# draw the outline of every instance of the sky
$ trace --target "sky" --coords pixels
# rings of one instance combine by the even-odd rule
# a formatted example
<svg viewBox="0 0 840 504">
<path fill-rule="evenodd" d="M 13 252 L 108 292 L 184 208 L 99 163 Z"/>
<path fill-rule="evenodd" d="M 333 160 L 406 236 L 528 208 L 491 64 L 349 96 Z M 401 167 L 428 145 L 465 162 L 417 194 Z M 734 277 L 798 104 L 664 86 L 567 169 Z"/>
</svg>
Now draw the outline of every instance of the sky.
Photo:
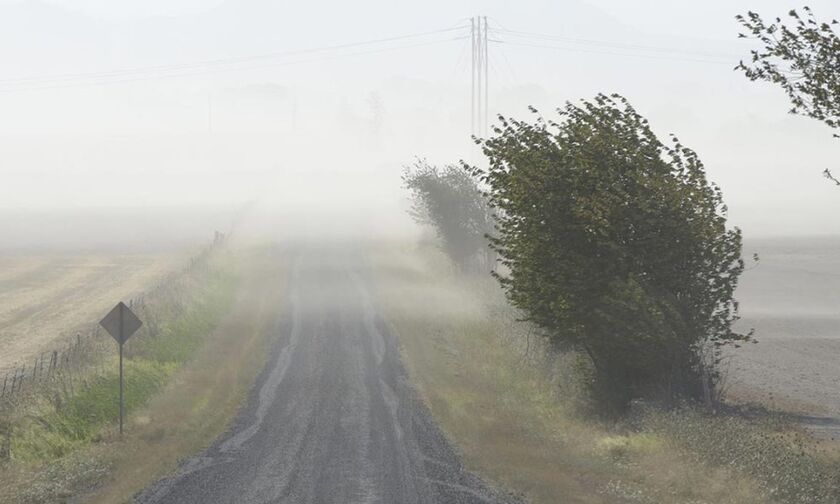
<svg viewBox="0 0 840 504">
<path fill-rule="evenodd" d="M 399 189 L 401 168 L 420 156 L 436 164 L 481 160 L 470 141 L 468 17 L 486 14 L 491 26 L 489 112 L 527 118 L 529 104 L 548 116 L 565 102 L 617 91 L 628 98 L 662 138 L 672 133 L 698 153 L 729 206 L 730 223 L 742 228 L 746 236 L 840 234 L 840 190 L 821 177 L 821 170 L 838 166 L 840 145 L 818 121 L 788 115 L 789 104 L 782 91 L 770 85 L 750 82 L 732 69 L 748 53 L 752 43 L 738 39 L 734 15 L 754 9 L 771 18 L 800 5 L 778 0 L 655 1 L 651 0 L 389 1 L 147 0 L 143 2 L 108 0 L 0 0 L 0 209 L 22 216 L 49 211 L 215 205 L 232 207 L 255 199 L 277 207 L 299 228 L 329 223 L 348 229 L 405 227 L 405 193 Z M 823 0 L 808 3 L 821 18 L 840 17 L 840 2 Z M 308 50 L 430 32 L 434 33 L 373 44 L 316 51 Z"/>
</svg>

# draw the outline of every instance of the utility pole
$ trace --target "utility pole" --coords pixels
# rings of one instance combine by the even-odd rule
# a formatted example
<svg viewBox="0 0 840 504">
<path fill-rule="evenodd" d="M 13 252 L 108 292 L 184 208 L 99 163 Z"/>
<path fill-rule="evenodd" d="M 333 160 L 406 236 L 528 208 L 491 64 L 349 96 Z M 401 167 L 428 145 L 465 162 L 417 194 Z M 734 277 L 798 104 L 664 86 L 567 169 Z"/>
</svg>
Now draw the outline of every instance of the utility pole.
<svg viewBox="0 0 840 504">
<path fill-rule="evenodd" d="M 487 16 L 484 16 L 484 48 L 483 52 L 484 56 L 484 66 L 485 71 L 484 78 L 484 96 L 485 100 L 484 105 L 484 136 L 488 136 L 489 124 L 489 45 Z"/>
<path fill-rule="evenodd" d="M 472 58 L 472 71 L 471 94 L 471 135 L 476 135 L 476 100 L 475 96 L 476 78 L 476 55 L 477 43 L 476 20 L 473 16 L 471 19 L 471 36 L 472 50 L 471 54 Z"/>
<path fill-rule="evenodd" d="M 482 90 L 482 83 L 484 68 L 484 58 L 482 28 L 482 21 L 480 15 L 477 19 L 478 30 L 477 31 L 477 42 L 478 48 L 476 58 L 477 56 L 477 73 L 478 77 L 477 88 L 477 102 L 478 106 L 477 121 L 477 131 L 478 135 L 482 134 L 482 115 L 483 109 Z"/>
<path fill-rule="evenodd" d="M 471 100 L 471 135 L 476 136 L 486 136 L 489 130 L 489 33 L 487 16 L 476 16 L 471 19 L 472 65 Z"/>
</svg>

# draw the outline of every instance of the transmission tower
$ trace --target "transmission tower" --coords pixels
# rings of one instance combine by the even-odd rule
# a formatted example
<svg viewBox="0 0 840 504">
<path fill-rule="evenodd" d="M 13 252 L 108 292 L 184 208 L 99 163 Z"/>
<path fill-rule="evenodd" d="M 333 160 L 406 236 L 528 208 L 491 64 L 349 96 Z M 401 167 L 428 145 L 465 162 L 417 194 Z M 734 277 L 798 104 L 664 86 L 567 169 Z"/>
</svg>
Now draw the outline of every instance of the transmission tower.
<svg viewBox="0 0 840 504">
<path fill-rule="evenodd" d="M 489 78 L 488 25 L 486 16 L 476 16 L 471 19 L 472 64 L 471 113 L 471 133 L 475 136 L 486 136 L 488 131 L 489 113 Z"/>
</svg>

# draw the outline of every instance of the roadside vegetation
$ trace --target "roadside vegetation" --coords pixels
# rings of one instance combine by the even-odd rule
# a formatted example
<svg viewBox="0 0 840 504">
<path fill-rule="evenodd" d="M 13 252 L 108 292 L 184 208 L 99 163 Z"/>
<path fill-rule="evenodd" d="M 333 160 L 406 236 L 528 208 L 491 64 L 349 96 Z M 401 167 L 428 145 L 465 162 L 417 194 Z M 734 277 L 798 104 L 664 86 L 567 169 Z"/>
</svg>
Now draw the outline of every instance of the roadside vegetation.
<svg viewBox="0 0 840 504">
<path fill-rule="evenodd" d="M 496 229 L 489 239 L 505 270 L 495 275 L 511 303 L 552 345 L 572 348 L 588 358 L 590 388 L 594 406 L 608 413 L 621 413 L 636 397 L 669 401 L 682 398 L 713 400 L 722 347 L 750 341 L 752 336 L 731 329 L 738 316 L 733 294 L 743 267 L 740 230 L 726 227 L 726 210 L 720 189 L 706 180 L 704 166 L 696 154 L 673 137 L 667 146 L 656 137 L 648 123 L 623 97 L 599 95 L 593 100 L 565 106 L 554 121 L 537 116 L 535 122 L 499 118 L 495 136 L 480 142 L 488 162 L 487 168 L 467 167 L 485 186 L 489 206 L 495 210 Z"/>
<path fill-rule="evenodd" d="M 793 9 L 788 12 L 785 21 L 780 16 L 768 21 L 758 13 L 753 11 L 735 17 L 743 29 L 739 36 L 757 41 L 760 47 L 751 51 L 750 57 L 747 62 L 741 61 L 737 68 L 751 81 L 764 81 L 777 85 L 787 94 L 792 106 L 789 113 L 806 116 L 821 121 L 835 132 L 833 137 L 840 138 L 840 44 L 840 36 L 836 31 L 840 23 L 837 19 L 825 20 L 819 19 L 807 5 L 800 11 Z M 840 187 L 840 180 L 833 173 L 831 167 L 823 170 L 823 175 Z"/>
<path fill-rule="evenodd" d="M 521 121 L 500 117 L 493 137 L 478 141 L 487 159 L 487 168 L 463 166 L 460 177 L 452 176 L 453 166 L 441 172 L 422 164 L 407 172 L 405 180 L 415 200 L 414 217 L 433 226 L 452 262 L 462 264 L 471 257 L 449 245 L 457 234 L 473 239 L 480 230 L 474 215 L 481 212 L 494 225 L 484 224 L 486 245 L 498 254 L 500 269 L 493 271 L 510 303 L 549 345 L 576 352 L 580 357 L 581 381 L 590 388 L 591 407 L 606 415 L 621 415 L 635 398 L 670 403 L 683 399 L 704 401 L 708 407 L 715 401 L 720 377 L 718 370 L 723 348 L 752 341 L 751 333 L 740 333 L 731 329 L 738 317 L 734 291 L 743 268 L 740 230 L 726 227 L 726 210 L 720 190 L 706 179 L 703 165 L 696 154 L 673 137 L 667 146 L 656 137 L 646 120 L 622 97 L 599 95 L 593 100 L 562 108 L 556 120 Z M 420 186 L 434 189 L 418 190 L 418 180 L 433 180 Z"/>
<path fill-rule="evenodd" d="M 433 226 L 443 256 L 426 245 L 403 252 L 403 263 L 375 262 L 388 315 L 404 346 L 406 358 L 432 410 L 474 467 L 538 502 L 554 502 L 559 494 L 570 502 L 709 503 L 727 502 L 830 503 L 840 502 L 840 451 L 834 442 L 818 442 L 786 420 L 785 415 L 755 406 L 727 403 L 723 397 L 725 377 L 721 364 L 725 349 L 755 342 L 752 332 L 732 329 L 739 318 L 735 289 L 744 267 L 740 230 L 728 226 L 722 192 L 707 179 L 698 155 L 673 137 L 666 143 L 657 138 L 647 121 L 621 96 L 598 95 L 595 99 L 562 107 L 557 118 L 526 121 L 500 117 L 491 138 L 475 140 L 487 158 L 483 166 L 460 165 L 464 175 L 472 177 L 472 193 L 461 199 L 462 210 L 416 220 Z M 445 244 L 448 232 L 468 227 L 465 222 L 440 225 L 440 220 L 465 218 L 481 197 L 494 225 L 484 238 L 499 257 L 491 276 L 468 274 L 471 268 L 446 268 L 446 262 L 463 263 Z M 421 192 L 411 182 L 419 177 L 436 177 L 436 184 L 446 186 L 453 179 L 434 169 L 417 165 L 404 177 L 419 210 L 429 209 L 436 194 L 458 194 L 455 189 Z"/>
<path fill-rule="evenodd" d="M 581 354 L 554 348 L 531 325 L 521 322 L 521 313 L 511 307 L 490 276 L 456 272 L 432 240 L 370 252 L 379 301 L 390 326 L 398 336 L 409 371 L 433 415 L 464 456 L 467 466 L 510 490 L 524 495 L 536 504 L 557 502 L 557 496 L 570 503 L 710 503 L 835 503 L 840 499 L 840 448 L 836 442 L 814 440 L 783 415 L 753 407 L 720 403 L 710 410 L 701 403 L 683 402 L 666 407 L 647 401 L 634 401 L 625 415 L 606 418 L 591 413 L 588 385 L 581 383 Z"/>
<path fill-rule="evenodd" d="M 125 368 L 126 386 L 126 413 L 130 414 L 161 389 L 175 370 L 193 354 L 204 336 L 212 330 L 230 306 L 234 279 L 229 262 L 226 258 L 207 256 L 201 264 L 172 279 L 159 289 L 160 296 L 152 302 L 153 306 L 138 309 L 148 328 L 127 343 Z M 91 362 L 87 369 L 77 369 L 77 377 L 59 378 L 52 383 L 41 383 L 38 388 L 8 404 L 10 449 L 9 458 L 22 462 L 43 462 L 62 457 L 78 446 L 89 442 L 98 437 L 103 427 L 114 420 L 115 406 L 118 402 L 119 378 L 113 342 L 105 333 L 100 331 L 101 345 L 77 351 L 87 351 L 89 360 L 99 358 L 102 362 Z"/>
<path fill-rule="evenodd" d="M 115 428 L 118 399 L 118 375 L 115 344 L 103 331 L 99 342 L 88 342 L 78 350 L 88 356 L 84 365 L 53 376 L 24 393 L 11 398 L 2 405 L 2 423 L 6 448 L 4 461 L 0 462 L 0 502 L 62 502 L 69 496 L 93 492 L 87 500 L 96 501 L 96 495 L 108 496 L 100 502 L 122 502 L 148 483 L 174 469 L 179 458 L 196 451 L 218 436 L 237 409 L 261 363 L 239 352 L 259 346 L 266 333 L 267 308 L 255 301 L 258 313 L 241 304 L 243 286 L 255 287 L 254 267 L 266 268 L 265 251 L 248 253 L 252 266 L 245 265 L 235 253 L 220 247 L 197 258 L 190 267 L 161 283 L 143 302 L 134 306 L 145 326 L 126 344 L 126 434 L 121 440 Z M 276 301 L 276 285 L 261 288 L 267 300 Z M 207 345 L 217 345 L 226 349 L 230 355 L 219 354 Z M 253 322 L 244 323 L 242 317 L 255 315 Z M 279 280 L 266 269 L 266 279 Z M 241 345 L 241 350 L 232 350 L 232 342 Z M 121 480 L 110 479 L 119 471 Z"/>
<path fill-rule="evenodd" d="M 112 252 L 100 251 L 74 252 L 70 251 L 12 252 L 0 254 L 0 326 L 4 327 L 0 340 L 3 350 L 0 354 L 0 381 L 10 381 L 25 367 L 28 372 L 44 350 L 62 350 L 77 333 L 87 334 L 93 322 L 102 316 L 103 306 L 107 307 L 114 299 L 123 299 L 127 302 L 160 283 L 172 273 L 181 269 L 192 254 L 187 250 L 177 251 L 137 253 L 121 250 Z M 5 395 L 0 382 L 0 397 Z M 7 393 L 12 386 L 7 382 Z"/>
</svg>

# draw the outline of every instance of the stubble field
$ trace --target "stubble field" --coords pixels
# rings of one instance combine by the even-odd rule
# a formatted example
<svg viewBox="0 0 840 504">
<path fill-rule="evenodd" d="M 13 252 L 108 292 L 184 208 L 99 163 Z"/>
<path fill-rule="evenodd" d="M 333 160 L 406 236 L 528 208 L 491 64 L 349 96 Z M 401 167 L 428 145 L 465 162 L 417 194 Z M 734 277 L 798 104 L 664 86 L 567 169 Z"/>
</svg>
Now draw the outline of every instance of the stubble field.
<svg viewBox="0 0 840 504">
<path fill-rule="evenodd" d="M 76 333 L 90 328 L 118 301 L 138 296 L 185 262 L 188 256 L 184 253 L 163 252 L 142 254 L 68 253 L 40 254 L 14 254 L 0 255 L 0 349 L 0 374 L 18 365 L 29 363 L 43 352 L 61 349 Z"/>
</svg>

